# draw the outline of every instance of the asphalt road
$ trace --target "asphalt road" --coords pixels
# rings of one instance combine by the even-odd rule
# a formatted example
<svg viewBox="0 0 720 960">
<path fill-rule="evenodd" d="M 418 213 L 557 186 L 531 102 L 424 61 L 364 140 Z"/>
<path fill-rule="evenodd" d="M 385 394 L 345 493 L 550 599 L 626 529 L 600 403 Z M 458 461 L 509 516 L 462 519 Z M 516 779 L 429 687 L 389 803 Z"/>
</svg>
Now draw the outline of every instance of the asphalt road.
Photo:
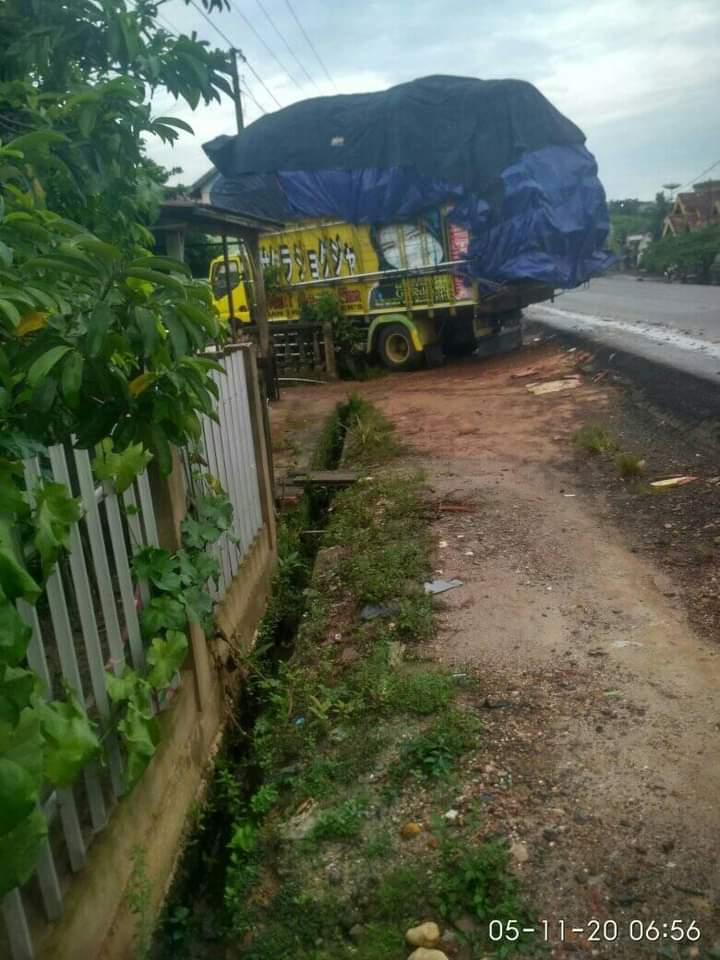
<svg viewBox="0 0 720 960">
<path fill-rule="evenodd" d="M 671 284 L 654 280 L 638 280 L 633 277 L 618 275 L 592 280 L 587 286 L 561 294 L 553 303 L 535 305 L 525 311 L 526 317 L 562 331 L 588 337 L 597 342 L 720 384 L 720 287 L 688 284 Z"/>
</svg>

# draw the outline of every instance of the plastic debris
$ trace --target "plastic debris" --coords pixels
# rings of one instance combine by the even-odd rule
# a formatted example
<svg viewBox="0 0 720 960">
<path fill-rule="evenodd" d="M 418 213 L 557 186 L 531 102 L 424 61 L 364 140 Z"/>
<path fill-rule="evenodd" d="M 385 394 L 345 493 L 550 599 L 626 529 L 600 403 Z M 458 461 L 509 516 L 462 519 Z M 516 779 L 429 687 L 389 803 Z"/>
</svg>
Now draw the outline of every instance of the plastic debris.
<svg viewBox="0 0 720 960">
<path fill-rule="evenodd" d="M 581 385 L 581 379 L 577 376 L 566 377 L 566 378 L 538 383 L 527 384 L 527 390 L 535 395 L 543 395 L 573 389 Z"/>
<path fill-rule="evenodd" d="M 532 376 L 536 376 L 540 371 L 541 368 L 536 366 L 532 367 L 532 366 L 517 371 L 511 374 L 512 379 L 518 379 Z"/>
<path fill-rule="evenodd" d="M 438 545 L 440 549 L 448 547 L 448 545 L 447 541 L 443 540 L 441 540 Z"/>
<path fill-rule="evenodd" d="M 678 476 L 657 480 L 650 483 L 650 487 L 661 488 L 667 488 L 684 485 L 696 481 L 698 478 L 694 476 Z"/>
<path fill-rule="evenodd" d="M 445 580 L 443 579 L 436 579 L 424 584 L 425 593 L 432 594 L 439 594 L 464 585 L 464 582 L 458 579 Z"/>
<path fill-rule="evenodd" d="M 366 604 L 360 611 L 360 615 L 363 620 L 371 620 L 380 617 L 388 617 L 398 612 L 399 608 L 399 604 L 377 605 Z"/>
</svg>

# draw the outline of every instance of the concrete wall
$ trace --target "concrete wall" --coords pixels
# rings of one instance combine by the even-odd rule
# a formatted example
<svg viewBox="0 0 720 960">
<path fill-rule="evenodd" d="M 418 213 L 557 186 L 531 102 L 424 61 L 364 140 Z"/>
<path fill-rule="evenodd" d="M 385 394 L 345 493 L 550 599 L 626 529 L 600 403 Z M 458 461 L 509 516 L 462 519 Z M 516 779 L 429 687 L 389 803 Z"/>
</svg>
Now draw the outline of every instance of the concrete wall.
<svg viewBox="0 0 720 960">
<path fill-rule="evenodd" d="M 261 420 L 264 413 L 256 392 L 253 417 L 258 419 L 256 438 L 264 523 L 216 613 L 217 635 L 208 639 L 198 627 L 190 630 L 190 651 L 173 706 L 160 717 L 162 735 L 154 758 L 133 791 L 112 810 L 109 823 L 90 846 L 87 867 L 70 879 L 64 892 L 64 915 L 56 924 L 33 932 L 38 960 L 128 960 L 134 956 L 133 943 L 138 927 L 138 917 L 131 914 L 127 900 L 135 851 L 140 851 L 151 889 L 143 915 L 150 924 L 163 903 L 181 847 L 188 816 L 195 802 L 201 799 L 231 705 L 238 692 L 241 671 L 227 669 L 231 655 L 249 651 L 269 593 L 275 558 L 275 532 L 269 459 Z M 173 551 L 179 544 L 179 524 L 186 510 L 184 486 L 179 462 L 169 478 L 151 477 L 161 544 Z"/>
</svg>

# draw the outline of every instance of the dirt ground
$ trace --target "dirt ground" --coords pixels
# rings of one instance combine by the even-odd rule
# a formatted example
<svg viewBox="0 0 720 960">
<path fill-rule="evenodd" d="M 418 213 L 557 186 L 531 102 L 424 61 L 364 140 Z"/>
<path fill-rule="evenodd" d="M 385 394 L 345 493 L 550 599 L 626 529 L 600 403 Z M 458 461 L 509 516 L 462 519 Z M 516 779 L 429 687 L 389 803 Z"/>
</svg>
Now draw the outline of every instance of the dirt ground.
<svg viewBox="0 0 720 960">
<path fill-rule="evenodd" d="M 485 752 L 459 800 L 484 803 L 487 834 L 508 837 L 518 875 L 541 920 L 548 920 L 552 957 L 575 954 L 628 959 L 645 956 L 720 957 L 720 770 L 719 651 L 714 631 L 718 568 L 713 527 L 720 518 L 720 489 L 713 482 L 713 443 L 654 415 L 607 378 L 595 383 L 578 354 L 539 344 L 510 357 L 379 379 L 356 387 L 392 420 L 411 460 L 423 469 L 436 499 L 437 575 L 462 579 L 463 585 L 438 599 L 437 631 L 428 653 L 444 663 L 481 672 L 486 679 Z M 575 429 L 589 422 L 608 425 L 648 461 L 648 477 L 686 471 L 689 463 L 701 479 L 658 497 L 621 480 L 612 461 L 592 462 L 572 444 Z M 272 412 L 281 469 L 301 461 L 302 445 L 286 436 L 311 435 L 325 413 L 348 392 L 348 384 L 288 390 Z M 578 374 L 578 388 L 544 395 L 529 393 L 527 384 Z M 674 944 L 672 922 L 696 923 L 701 939 Z M 616 922 L 598 929 L 591 919 Z"/>
</svg>

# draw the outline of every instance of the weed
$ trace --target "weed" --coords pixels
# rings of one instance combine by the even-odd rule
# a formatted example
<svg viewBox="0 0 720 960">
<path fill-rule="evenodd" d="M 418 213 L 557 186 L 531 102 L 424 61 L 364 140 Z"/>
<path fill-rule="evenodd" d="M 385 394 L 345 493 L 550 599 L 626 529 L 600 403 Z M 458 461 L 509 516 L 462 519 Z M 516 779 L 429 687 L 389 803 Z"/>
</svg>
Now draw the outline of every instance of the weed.
<svg viewBox="0 0 720 960">
<path fill-rule="evenodd" d="M 575 433 L 573 438 L 575 445 L 593 455 L 612 452 L 617 449 L 617 443 L 611 434 L 603 428 L 597 425 L 590 425 L 579 428 Z"/>
<path fill-rule="evenodd" d="M 261 787 L 253 795 L 250 800 L 250 808 L 254 814 L 261 816 L 269 812 L 277 803 L 279 798 L 279 794 L 277 788 L 270 783 Z"/>
<path fill-rule="evenodd" d="M 366 803 L 361 799 L 347 799 L 326 811 L 319 819 L 311 833 L 311 839 L 316 840 L 342 841 L 353 839 L 360 833 L 364 818 Z"/>
<path fill-rule="evenodd" d="M 371 923 L 365 927 L 361 941 L 352 955 L 357 960 L 394 960 L 403 955 L 405 944 L 403 935 L 395 924 Z"/>
<path fill-rule="evenodd" d="M 152 936 L 152 886 L 148 875 L 144 849 L 137 845 L 132 851 L 132 868 L 127 888 L 125 894 L 125 899 L 129 910 L 135 919 L 136 925 L 134 939 L 135 960 L 148 960 L 151 954 Z"/>
<path fill-rule="evenodd" d="M 449 711 L 437 719 L 428 730 L 415 736 L 404 745 L 399 757 L 389 770 L 391 781 L 397 783 L 410 776 L 420 779 L 432 779 L 445 778 L 452 772 L 456 758 L 466 751 L 478 729 L 478 722 L 469 714 Z"/>
<path fill-rule="evenodd" d="M 370 903 L 369 912 L 374 919 L 394 922 L 404 928 L 421 920 L 427 902 L 432 896 L 432 884 L 428 884 L 428 878 L 414 866 L 408 865 L 396 868 L 384 876 L 375 889 Z"/>
<path fill-rule="evenodd" d="M 401 675 L 394 678 L 391 685 L 391 698 L 394 709 L 400 712 L 422 716 L 426 716 L 443 711 L 448 705 L 454 693 L 454 686 L 452 678 L 442 673 L 432 671 L 428 672 Z"/>
<path fill-rule="evenodd" d="M 627 453 L 620 453 L 616 458 L 616 465 L 620 474 L 624 478 L 632 478 L 641 475 L 645 467 L 645 461 L 635 455 Z"/>
<path fill-rule="evenodd" d="M 490 841 L 468 850 L 462 850 L 453 844 L 445 844 L 442 853 L 442 865 L 437 877 L 437 894 L 441 911 L 448 918 L 455 919 L 467 913 L 476 918 L 486 931 L 490 921 L 495 920 L 503 921 L 516 920 L 521 928 L 530 918 L 520 896 L 518 880 L 509 867 L 507 847 L 500 841 Z M 506 956 L 520 947 L 526 939 L 522 936 L 516 943 L 508 945 L 498 956 Z"/>
<path fill-rule="evenodd" d="M 395 848 L 394 840 L 389 830 L 382 829 L 376 832 L 368 839 L 365 849 L 365 856 L 368 861 L 383 859 L 390 856 Z"/>
<path fill-rule="evenodd" d="M 352 393 L 348 399 L 347 410 L 347 434 L 344 453 L 344 460 L 346 464 L 363 465 L 387 462 L 399 453 L 399 444 L 393 435 L 394 427 L 376 408 L 361 398 L 357 393 Z"/>
</svg>

